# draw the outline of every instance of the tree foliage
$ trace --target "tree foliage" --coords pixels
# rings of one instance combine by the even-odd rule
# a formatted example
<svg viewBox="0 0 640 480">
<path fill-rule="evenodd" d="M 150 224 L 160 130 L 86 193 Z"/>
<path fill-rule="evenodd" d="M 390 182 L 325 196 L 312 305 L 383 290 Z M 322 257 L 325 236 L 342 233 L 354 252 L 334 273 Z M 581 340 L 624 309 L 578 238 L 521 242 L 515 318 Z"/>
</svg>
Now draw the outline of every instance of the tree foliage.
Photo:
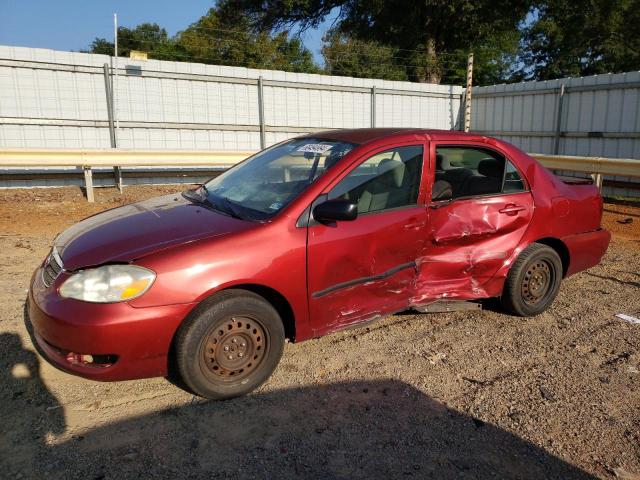
<svg viewBox="0 0 640 480">
<path fill-rule="evenodd" d="M 399 0 L 220 0 L 204 16 L 173 37 L 157 24 L 144 23 L 134 28 L 119 27 L 119 55 L 127 56 L 132 49 L 148 52 L 150 58 L 314 73 L 453 84 L 464 84 L 468 52 L 474 52 L 474 84 L 488 84 L 535 79 L 547 79 L 640 69 L 640 0 L 429 0 L 418 2 Z M 321 25 L 327 18 L 334 21 L 323 39 L 324 68 L 319 67 L 296 34 Z M 113 54 L 113 42 L 103 38 L 96 38 L 89 49 L 93 53 Z"/>
<path fill-rule="evenodd" d="M 143 23 L 132 29 L 125 27 L 118 27 L 118 55 L 128 57 L 131 50 L 138 50 L 147 52 L 150 58 L 165 60 L 179 60 L 183 58 L 184 54 L 176 44 L 176 42 L 168 36 L 167 31 L 156 24 L 147 23 Z M 114 43 L 103 38 L 96 38 L 93 42 L 90 48 L 90 52 L 110 55 L 114 55 Z"/>
<path fill-rule="evenodd" d="M 177 35 L 177 44 L 185 50 L 192 59 L 206 63 L 214 63 L 218 64 L 313 73 L 318 71 L 310 51 L 304 47 L 299 38 L 291 38 L 286 30 L 272 34 L 267 31 L 255 31 L 241 12 L 222 5 L 215 8 L 211 8 L 206 15 Z"/>
<path fill-rule="evenodd" d="M 372 41 L 358 40 L 341 33 L 335 29 L 327 33 L 323 39 L 324 43 L 322 53 L 325 60 L 325 70 L 327 74 L 334 75 L 405 81 L 409 79 L 405 68 L 396 64 L 395 59 L 398 54 L 397 49 Z"/>
<path fill-rule="evenodd" d="M 525 79 L 551 79 L 569 76 L 581 76 L 603 73 L 628 71 L 640 69 L 640 0 L 549 0 L 543 3 L 536 4 L 529 23 L 523 28 L 521 77 Z"/>
<path fill-rule="evenodd" d="M 155 24 L 142 24 L 132 29 L 119 26 L 118 33 L 119 56 L 128 56 L 131 50 L 139 50 L 147 52 L 149 57 L 154 59 L 195 62 L 210 64 L 226 65 L 314 73 L 319 71 L 310 51 L 304 47 L 299 38 L 292 37 L 285 31 L 272 34 L 268 32 L 255 32 L 249 25 L 246 19 L 238 12 L 220 7 L 211 9 L 196 22 L 170 38 L 165 29 Z M 96 38 L 90 48 L 90 52 L 113 55 L 114 51 L 114 43 L 103 38 Z"/>
<path fill-rule="evenodd" d="M 333 70 L 336 66 L 331 54 L 349 47 L 350 54 L 344 54 L 338 68 L 357 73 L 359 67 L 365 73 L 374 69 L 392 77 L 403 76 L 408 79 L 421 82 L 460 81 L 464 76 L 467 53 L 474 48 L 481 48 L 487 54 L 481 58 L 488 63 L 485 70 L 495 76 L 502 75 L 502 51 L 493 55 L 495 45 L 503 45 L 509 39 L 512 43 L 507 50 L 511 52 L 517 49 L 518 39 L 513 33 L 530 8 L 530 0 L 430 0 L 422 2 L 408 2 L 404 0 L 371 0 L 366 2 L 359 0 L 224 0 L 226 6 L 244 12 L 257 30 L 288 28 L 296 25 L 303 29 L 317 26 L 331 15 L 337 15 L 333 35 L 329 36 L 324 55 Z M 377 62 L 371 57 L 374 52 L 380 58 Z"/>
</svg>

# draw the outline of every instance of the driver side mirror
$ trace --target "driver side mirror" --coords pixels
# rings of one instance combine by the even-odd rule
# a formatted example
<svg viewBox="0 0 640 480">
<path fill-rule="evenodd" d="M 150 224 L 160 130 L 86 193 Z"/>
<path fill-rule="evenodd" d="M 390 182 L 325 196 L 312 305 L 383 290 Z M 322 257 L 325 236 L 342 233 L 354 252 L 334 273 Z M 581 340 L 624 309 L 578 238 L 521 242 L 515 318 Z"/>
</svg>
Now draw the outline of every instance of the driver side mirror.
<svg viewBox="0 0 640 480">
<path fill-rule="evenodd" d="M 315 220 L 321 223 L 331 223 L 337 221 L 352 221 L 356 219 L 358 212 L 357 205 L 349 200 L 335 199 L 326 201 L 316 206 L 313 210 L 313 216 Z"/>
</svg>

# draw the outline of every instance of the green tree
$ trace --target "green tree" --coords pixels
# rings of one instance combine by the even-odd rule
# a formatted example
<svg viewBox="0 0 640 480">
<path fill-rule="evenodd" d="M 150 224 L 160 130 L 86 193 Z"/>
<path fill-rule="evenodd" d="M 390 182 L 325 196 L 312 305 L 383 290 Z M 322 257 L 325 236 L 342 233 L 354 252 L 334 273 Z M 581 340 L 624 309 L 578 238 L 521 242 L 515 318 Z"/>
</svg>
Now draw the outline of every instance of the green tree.
<svg viewBox="0 0 640 480">
<path fill-rule="evenodd" d="M 332 75 L 348 76 L 366 78 L 376 78 L 390 80 L 408 80 L 406 68 L 395 63 L 395 58 L 398 54 L 398 50 L 372 41 L 365 41 L 352 38 L 333 29 L 327 33 L 323 39 L 322 53 L 325 60 L 325 73 Z"/>
<path fill-rule="evenodd" d="M 326 62 L 333 69 L 331 54 L 348 44 L 353 52 L 348 72 L 361 77 L 368 71 L 381 69 L 381 65 L 374 66 L 372 55 L 379 58 L 378 63 L 386 63 L 390 75 L 398 75 L 397 70 L 404 70 L 407 79 L 440 84 L 443 80 L 462 81 L 467 52 L 479 48 L 486 52 L 481 59 L 488 64 L 484 69 L 497 77 L 509 72 L 502 51 L 496 51 L 495 46 L 510 41 L 509 52 L 517 51 L 518 39 L 509 33 L 514 32 L 530 8 L 531 0 L 430 0 L 423 2 L 409 2 L 402 0 L 373 0 L 365 2 L 360 0 L 223 0 L 225 7 L 245 13 L 255 30 L 290 28 L 295 25 L 302 29 L 316 27 L 329 16 L 337 12 L 334 29 L 336 33 L 328 38 Z M 389 50 L 381 51 L 386 46 Z"/>
<path fill-rule="evenodd" d="M 118 27 L 118 56 L 129 56 L 130 50 L 138 50 L 147 52 L 150 58 L 165 60 L 184 60 L 186 54 L 167 33 L 165 29 L 154 23 L 143 23 L 132 29 L 125 27 Z M 103 38 L 96 38 L 93 42 L 90 48 L 90 52 L 110 55 L 114 55 L 114 43 Z"/>
<path fill-rule="evenodd" d="M 132 29 L 119 26 L 118 33 L 119 56 L 128 56 L 131 50 L 146 51 L 151 59 L 196 62 L 202 63 L 314 73 L 319 71 L 310 51 L 304 47 L 299 38 L 290 38 L 289 33 L 284 31 L 273 34 L 266 32 L 256 32 L 250 28 L 247 19 L 237 12 L 220 7 L 210 9 L 207 14 L 175 36 L 170 38 L 165 29 L 155 24 L 144 23 Z M 114 55 L 114 43 L 103 38 L 96 38 L 90 48 L 90 52 L 110 55 Z"/>
<path fill-rule="evenodd" d="M 524 79 L 552 79 L 570 76 L 581 76 L 612 72 L 620 72 L 640 69 L 640 0 L 548 0 L 537 4 L 530 20 L 523 30 L 523 47 L 521 75 Z"/>
<path fill-rule="evenodd" d="M 256 31 L 251 28 L 246 17 L 239 12 L 223 5 L 211 9 L 203 17 L 176 36 L 176 42 L 191 58 L 198 62 L 300 72 L 314 73 L 319 70 L 313 61 L 312 53 L 305 48 L 299 38 L 290 38 L 288 32 L 284 31 L 272 35 L 267 31 Z"/>
</svg>

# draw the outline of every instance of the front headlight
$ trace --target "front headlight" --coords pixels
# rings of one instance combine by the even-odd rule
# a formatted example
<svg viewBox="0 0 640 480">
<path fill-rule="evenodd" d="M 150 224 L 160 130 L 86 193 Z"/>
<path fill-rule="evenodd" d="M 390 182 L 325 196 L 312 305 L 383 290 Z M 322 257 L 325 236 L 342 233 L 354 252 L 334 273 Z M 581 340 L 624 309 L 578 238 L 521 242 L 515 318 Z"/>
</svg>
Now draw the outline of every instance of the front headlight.
<svg viewBox="0 0 640 480">
<path fill-rule="evenodd" d="M 109 303 L 125 301 L 139 297 L 149 289 L 157 275 L 152 271 L 142 267 L 130 265 L 107 265 L 100 267 L 80 271 L 71 275 L 60 288 L 59 293 L 63 297 L 98 303 Z"/>
</svg>

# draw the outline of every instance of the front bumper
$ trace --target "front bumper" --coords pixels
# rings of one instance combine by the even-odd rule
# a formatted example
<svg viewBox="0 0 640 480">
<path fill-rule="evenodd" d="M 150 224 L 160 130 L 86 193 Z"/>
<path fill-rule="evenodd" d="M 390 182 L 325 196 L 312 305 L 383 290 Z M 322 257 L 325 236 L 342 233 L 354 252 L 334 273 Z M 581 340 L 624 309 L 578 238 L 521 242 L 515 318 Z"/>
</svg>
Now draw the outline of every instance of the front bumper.
<svg viewBox="0 0 640 480">
<path fill-rule="evenodd" d="M 49 288 L 42 285 L 40 268 L 34 273 L 28 298 L 28 314 L 39 349 L 53 365 L 73 374 L 94 380 L 107 381 L 137 379 L 167 375 L 167 357 L 174 334 L 180 324 L 194 304 L 184 304 L 139 308 L 135 308 L 127 303 L 95 304 L 60 297 L 57 292 L 57 282 Z M 94 364 L 74 363 L 68 361 L 64 352 L 95 355 L 115 355 L 118 359 L 109 366 L 98 366 Z"/>
</svg>

